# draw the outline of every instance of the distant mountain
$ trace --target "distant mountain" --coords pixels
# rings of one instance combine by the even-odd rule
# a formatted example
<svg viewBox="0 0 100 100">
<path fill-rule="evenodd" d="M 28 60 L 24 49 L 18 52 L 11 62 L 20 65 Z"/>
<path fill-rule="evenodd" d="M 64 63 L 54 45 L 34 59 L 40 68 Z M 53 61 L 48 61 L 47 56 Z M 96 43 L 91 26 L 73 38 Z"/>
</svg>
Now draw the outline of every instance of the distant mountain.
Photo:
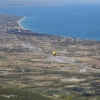
<svg viewBox="0 0 100 100">
<path fill-rule="evenodd" d="M 100 0 L 0 0 L 0 6 L 54 6 L 61 5 L 74 4 L 98 4 L 99 3 L 100 5 Z"/>
<path fill-rule="evenodd" d="M 49 6 L 62 5 L 67 3 L 66 0 L 3 0 L 1 1 L 0 2 L 0 6 Z"/>
</svg>

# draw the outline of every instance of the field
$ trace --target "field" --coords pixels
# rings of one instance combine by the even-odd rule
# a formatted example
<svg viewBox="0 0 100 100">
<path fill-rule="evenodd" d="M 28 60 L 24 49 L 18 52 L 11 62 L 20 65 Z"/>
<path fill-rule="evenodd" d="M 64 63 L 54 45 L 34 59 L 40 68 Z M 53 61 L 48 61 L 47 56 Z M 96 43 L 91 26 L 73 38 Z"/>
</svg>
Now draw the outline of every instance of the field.
<svg viewBox="0 0 100 100">
<path fill-rule="evenodd" d="M 60 97 L 72 94 L 76 94 L 84 96 L 89 96 L 87 95 L 94 96 L 98 96 L 100 93 L 100 45 L 100 41 L 87 40 L 81 39 L 67 38 L 56 36 L 35 33 L 31 34 L 32 32 L 23 29 L 18 28 L 18 30 L 14 32 L 10 29 L 9 33 L 8 30 L 4 33 L 0 32 L 0 86 L 4 87 L 14 87 L 26 90 L 30 90 L 50 97 L 58 99 Z M 56 55 L 55 58 L 52 54 L 53 51 L 56 51 Z"/>
</svg>

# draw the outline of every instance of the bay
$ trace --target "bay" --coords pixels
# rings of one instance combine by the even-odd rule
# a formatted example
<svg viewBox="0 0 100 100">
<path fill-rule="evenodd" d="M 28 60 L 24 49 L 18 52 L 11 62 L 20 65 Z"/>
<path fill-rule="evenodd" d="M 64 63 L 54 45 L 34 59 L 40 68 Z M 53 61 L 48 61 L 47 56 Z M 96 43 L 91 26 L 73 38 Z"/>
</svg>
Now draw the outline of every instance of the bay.
<svg viewBox="0 0 100 100">
<path fill-rule="evenodd" d="M 25 19 L 21 21 L 21 25 L 25 28 L 34 32 L 44 33 L 46 34 L 50 34 L 67 37 L 78 38 L 91 39 L 96 40 L 100 40 L 100 5 L 98 4 L 93 4 L 89 5 L 87 4 L 85 5 L 68 5 L 64 6 L 46 7 L 1 7 L 0 10 L 0 14 L 8 14 L 20 16 L 25 16 Z"/>
</svg>

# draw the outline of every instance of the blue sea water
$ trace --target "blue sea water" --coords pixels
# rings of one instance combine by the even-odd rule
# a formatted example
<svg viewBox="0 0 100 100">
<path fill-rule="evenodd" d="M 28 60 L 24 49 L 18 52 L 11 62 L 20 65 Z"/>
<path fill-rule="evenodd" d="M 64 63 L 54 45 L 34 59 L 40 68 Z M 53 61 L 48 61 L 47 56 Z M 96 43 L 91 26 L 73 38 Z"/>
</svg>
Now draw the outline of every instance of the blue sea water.
<svg viewBox="0 0 100 100">
<path fill-rule="evenodd" d="M 25 19 L 21 21 L 21 25 L 25 28 L 32 31 L 42 33 L 48 34 L 52 34 L 67 37 L 82 38 L 89 39 L 100 40 L 100 5 L 98 4 L 93 4 L 89 5 L 85 4 L 87 5 L 68 5 L 64 6 L 48 7 L 1 7 L 0 10 L 0 14 L 8 14 L 20 16 L 24 16 L 26 17 Z"/>
</svg>

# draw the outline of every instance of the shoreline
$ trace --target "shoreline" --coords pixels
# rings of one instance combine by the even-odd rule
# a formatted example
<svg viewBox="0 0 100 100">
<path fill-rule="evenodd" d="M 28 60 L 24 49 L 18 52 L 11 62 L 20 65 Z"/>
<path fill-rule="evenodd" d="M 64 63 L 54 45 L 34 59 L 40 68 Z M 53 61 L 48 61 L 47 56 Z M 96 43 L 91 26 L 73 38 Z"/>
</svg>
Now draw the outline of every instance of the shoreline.
<svg viewBox="0 0 100 100">
<path fill-rule="evenodd" d="M 21 24 L 21 21 L 24 20 L 27 17 L 23 16 L 24 17 L 19 20 L 17 23 L 18 23 L 19 26 L 21 29 L 23 29 L 23 30 L 29 30 L 23 27 Z M 91 40 L 91 41 L 100 41 L 100 40 L 97 39 L 88 39 L 88 38 L 77 38 L 75 37 L 76 39 L 80 40 L 80 39 L 83 39 L 87 41 L 87 40 Z M 53 36 L 60 36 L 60 37 L 69 38 L 72 39 L 72 37 L 60 36 L 60 35 L 54 35 L 54 34 L 51 34 L 51 35 L 53 35 Z M 39 32 L 36 32 L 36 33 L 39 33 Z M 42 33 L 40 33 L 41 35 Z M 34 32 L 32 31 L 32 32 Z M 45 33 L 44 34 L 45 34 Z M 47 34 L 48 35 L 48 34 Z M 50 35 L 50 34 L 49 35 Z"/>
<path fill-rule="evenodd" d="M 17 22 L 18 24 L 21 28 L 21 29 L 28 30 L 26 29 L 21 25 L 21 21 L 25 19 L 26 17 L 25 16 L 22 18 Z"/>
</svg>

